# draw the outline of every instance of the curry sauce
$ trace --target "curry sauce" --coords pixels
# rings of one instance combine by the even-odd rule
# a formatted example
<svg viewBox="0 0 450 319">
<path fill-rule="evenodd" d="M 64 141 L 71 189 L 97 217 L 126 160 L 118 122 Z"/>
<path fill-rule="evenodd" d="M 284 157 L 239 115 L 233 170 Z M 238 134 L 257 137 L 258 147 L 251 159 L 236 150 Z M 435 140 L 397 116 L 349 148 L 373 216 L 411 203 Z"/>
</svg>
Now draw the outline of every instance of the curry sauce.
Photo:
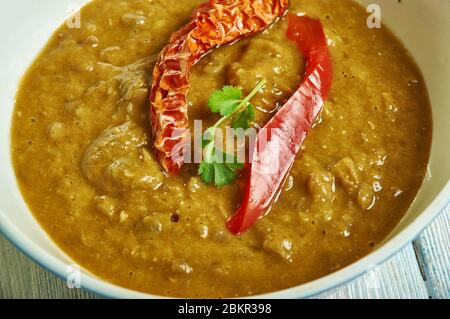
<svg viewBox="0 0 450 319">
<path fill-rule="evenodd" d="M 58 245 L 81 266 L 96 275 L 120 286 L 154 294 L 181 297 L 236 297 L 269 292 L 302 284 L 341 269 L 373 251 L 402 219 L 416 196 L 425 175 L 431 144 L 432 127 L 430 102 L 422 75 L 407 51 L 386 27 L 371 30 L 366 26 L 367 12 L 351 0 L 291 0 L 290 12 L 302 13 L 321 20 L 325 28 L 334 69 L 333 87 L 324 108 L 308 137 L 279 197 L 268 214 L 246 233 L 239 236 L 231 235 L 225 224 L 239 206 L 245 184 L 243 178 L 223 188 L 205 185 L 198 176 L 196 164 L 186 164 L 180 176 L 168 178 L 155 158 L 151 146 L 151 130 L 148 117 L 151 74 L 159 53 L 173 33 L 188 21 L 192 11 L 205 0 L 93 0 L 81 10 L 81 28 L 60 27 L 25 75 L 18 92 L 12 127 L 12 154 L 16 175 L 24 197 L 35 217 Z M 256 127 L 263 127 L 300 84 L 306 63 L 286 36 L 287 22 L 283 18 L 271 28 L 255 36 L 215 50 L 194 66 L 188 98 L 190 125 L 201 119 L 205 129 L 219 119 L 207 107 L 208 96 L 225 85 L 236 85 L 248 94 L 261 77 L 269 82 L 252 102 L 256 108 Z"/>
</svg>

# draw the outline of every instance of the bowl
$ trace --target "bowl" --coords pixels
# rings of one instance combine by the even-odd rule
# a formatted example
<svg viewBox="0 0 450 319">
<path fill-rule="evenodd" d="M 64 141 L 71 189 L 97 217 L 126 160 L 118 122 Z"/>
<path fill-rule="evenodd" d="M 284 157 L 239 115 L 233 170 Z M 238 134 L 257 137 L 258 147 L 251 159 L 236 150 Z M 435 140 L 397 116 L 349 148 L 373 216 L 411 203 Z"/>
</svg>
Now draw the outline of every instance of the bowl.
<svg viewBox="0 0 450 319">
<path fill-rule="evenodd" d="M 450 2 L 439 0 L 405 0 L 401 1 L 379 0 L 383 22 L 398 36 L 414 57 L 423 73 L 427 84 L 433 108 L 434 134 L 429 173 L 414 204 L 401 222 L 378 249 L 364 258 L 341 270 L 312 282 L 296 287 L 259 296 L 261 298 L 301 298 L 313 296 L 351 280 L 384 261 L 400 250 L 414 239 L 441 211 L 450 200 L 450 101 L 450 43 L 447 38 L 450 28 Z M 73 10 L 87 2 L 86 0 L 43 0 L 37 1 L 25 0 L 2 1 L 0 5 L 0 37 L 2 41 L 0 55 L 0 150 L 0 231 L 19 249 L 43 267 L 64 279 L 73 271 L 74 262 L 57 247 L 36 221 L 23 200 L 16 181 L 10 156 L 10 129 L 15 97 L 20 79 L 53 32 Z M 117 298 L 158 298 L 155 296 L 129 290 L 106 282 L 87 271 L 81 270 L 81 287 L 103 296 Z M 366 7 L 371 1 L 358 1 Z"/>
</svg>

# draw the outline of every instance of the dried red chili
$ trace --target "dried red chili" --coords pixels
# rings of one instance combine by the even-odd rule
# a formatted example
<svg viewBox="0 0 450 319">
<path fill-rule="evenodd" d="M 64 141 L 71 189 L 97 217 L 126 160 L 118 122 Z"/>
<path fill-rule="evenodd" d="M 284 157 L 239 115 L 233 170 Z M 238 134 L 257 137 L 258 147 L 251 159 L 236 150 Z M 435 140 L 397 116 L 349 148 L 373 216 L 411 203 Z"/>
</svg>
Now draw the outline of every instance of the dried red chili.
<svg viewBox="0 0 450 319">
<path fill-rule="evenodd" d="M 158 159 L 168 174 L 178 174 L 184 162 L 183 158 L 184 146 L 183 142 L 187 142 L 188 122 L 188 110 L 186 98 L 189 90 L 189 77 L 192 66 L 211 50 L 219 46 L 231 43 L 241 38 L 252 35 L 264 29 L 285 13 L 289 0 L 212 0 L 195 9 L 191 22 L 171 36 L 170 42 L 162 51 L 154 69 L 150 100 L 151 104 L 150 117 L 153 131 L 154 143 Z"/>
<path fill-rule="evenodd" d="M 288 38 L 295 42 L 307 60 L 306 72 L 305 77 L 299 88 L 280 110 L 258 134 L 253 159 L 250 165 L 249 177 L 243 201 L 237 212 L 228 222 L 228 227 L 232 233 L 239 234 L 246 231 L 260 218 L 267 212 L 280 190 L 310 129 L 321 110 L 328 95 L 332 82 L 332 65 L 327 46 L 327 42 L 321 22 L 304 16 L 289 15 Z M 264 138 L 264 143 L 260 142 Z"/>
</svg>

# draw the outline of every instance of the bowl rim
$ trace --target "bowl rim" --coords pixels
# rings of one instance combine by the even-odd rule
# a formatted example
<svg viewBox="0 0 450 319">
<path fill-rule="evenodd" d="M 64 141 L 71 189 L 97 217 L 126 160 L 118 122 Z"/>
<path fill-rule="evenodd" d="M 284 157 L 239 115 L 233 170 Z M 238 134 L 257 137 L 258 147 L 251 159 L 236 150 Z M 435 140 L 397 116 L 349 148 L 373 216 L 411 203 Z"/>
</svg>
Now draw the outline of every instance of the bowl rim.
<svg viewBox="0 0 450 319">
<path fill-rule="evenodd" d="M 390 258 L 414 240 L 430 223 L 434 221 L 450 203 L 450 179 L 445 186 L 434 199 L 412 223 L 373 252 L 340 270 L 305 284 L 269 293 L 245 297 L 242 299 L 274 299 L 293 298 L 297 299 L 313 297 L 349 282 L 355 279 Z M 53 256 L 36 244 L 15 226 L 6 216 L 0 208 L 0 231 L 16 248 L 43 268 L 60 278 L 66 280 L 68 264 Z M 82 271 L 81 276 L 81 288 L 102 297 L 109 298 L 132 299 L 168 299 L 172 297 L 154 295 L 132 290 L 110 283 L 105 280 Z"/>
<path fill-rule="evenodd" d="M 313 297 L 349 282 L 357 278 L 389 259 L 409 244 L 430 224 L 437 218 L 450 203 L 450 178 L 426 208 L 406 227 L 397 234 L 385 242 L 376 250 L 353 263 L 335 272 L 310 282 L 290 288 L 268 293 L 245 297 L 241 299 L 257 299 L 308 298 Z M 36 244 L 9 219 L 2 208 L 0 208 L 0 233 L 21 252 L 43 268 L 65 281 L 68 273 L 68 268 L 72 263 L 63 261 L 52 255 Z M 81 275 L 82 289 L 93 293 L 99 296 L 107 298 L 136 299 L 174 299 L 171 297 L 154 295 L 125 288 L 109 282 L 83 269 Z M 30 209 L 26 207 L 28 212 L 52 243 L 61 250 L 48 234 L 39 224 Z M 83 5 L 93 1 L 86 0 Z M 65 19 L 70 16 L 69 13 Z"/>
</svg>

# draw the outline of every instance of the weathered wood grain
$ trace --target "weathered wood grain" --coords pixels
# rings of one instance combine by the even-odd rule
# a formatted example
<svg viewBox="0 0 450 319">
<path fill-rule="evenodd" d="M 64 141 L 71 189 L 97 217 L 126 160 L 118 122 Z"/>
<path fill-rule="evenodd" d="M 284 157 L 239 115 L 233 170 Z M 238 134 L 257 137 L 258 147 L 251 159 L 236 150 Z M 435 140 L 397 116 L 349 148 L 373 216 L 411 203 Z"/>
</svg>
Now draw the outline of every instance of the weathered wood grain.
<svg viewBox="0 0 450 319">
<path fill-rule="evenodd" d="M 77 289 L 68 289 L 66 283 L 49 272 L 43 269 L 19 252 L 4 238 L 0 234 L 0 298 L 8 299 L 25 298 L 35 299 L 40 298 L 45 299 L 49 298 L 60 299 L 76 299 L 97 298 L 93 294 Z"/>
<path fill-rule="evenodd" d="M 429 293 L 432 298 L 450 299 L 450 204 L 441 216 L 424 232 L 420 236 L 414 243 L 418 257 L 420 265 L 422 269 Z"/>
<path fill-rule="evenodd" d="M 425 299 L 429 297 L 426 286 L 422 278 L 416 259 L 413 247 L 411 245 L 383 264 L 370 270 L 367 274 L 357 279 L 350 283 L 319 296 L 319 298 L 334 299 Z"/>
<path fill-rule="evenodd" d="M 428 298 L 427 290 L 422 280 L 412 246 L 406 249 L 382 265 L 376 268 L 364 276 L 351 283 L 320 296 L 322 298 L 405 298 Z M 42 269 L 20 253 L 8 242 L 4 238 L 0 238 L 0 298 L 95 298 L 93 294 L 79 290 L 68 289 L 65 282 L 52 274 Z"/>
</svg>

